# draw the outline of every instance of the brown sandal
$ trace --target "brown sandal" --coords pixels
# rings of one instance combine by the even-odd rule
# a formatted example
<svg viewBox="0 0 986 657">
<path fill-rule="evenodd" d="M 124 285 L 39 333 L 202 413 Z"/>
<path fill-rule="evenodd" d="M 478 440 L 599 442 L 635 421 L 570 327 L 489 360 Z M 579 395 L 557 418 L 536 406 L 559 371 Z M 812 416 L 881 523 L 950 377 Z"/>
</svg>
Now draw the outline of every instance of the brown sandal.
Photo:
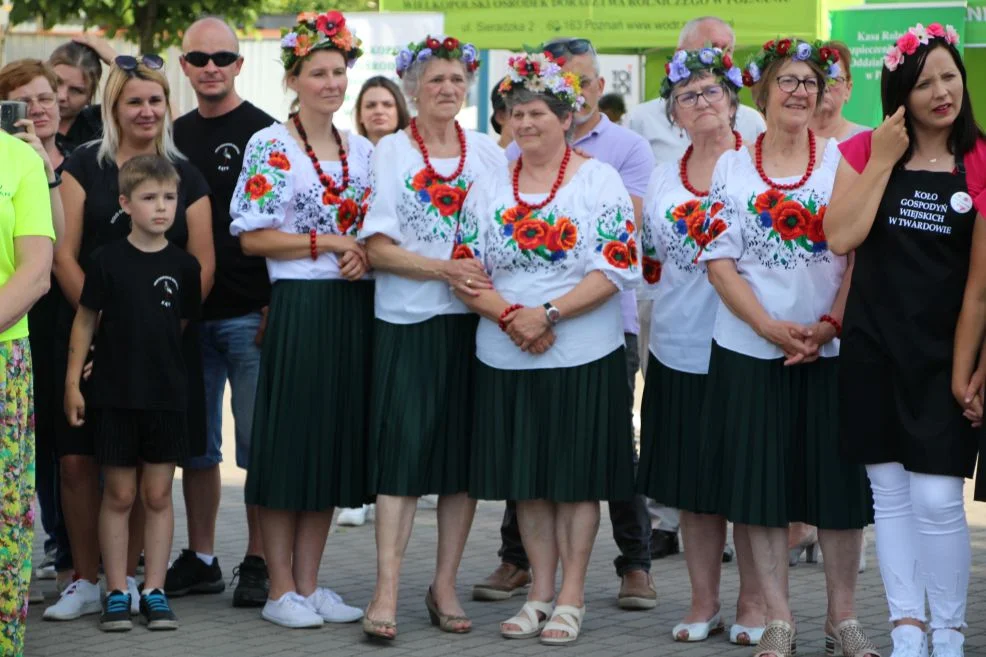
<svg viewBox="0 0 986 657">
<path fill-rule="evenodd" d="M 470 633 L 472 629 L 471 625 L 466 627 L 455 627 L 454 624 L 472 621 L 467 616 L 449 615 L 442 614 L 439 610 L 435 601 L 431 588 L 429 588 L 425 598 L 425 602 L 430 618 L 432 625 L 438 626 L 441 631 L 449 633 L 460 634 Z"/>
<path fill-rule="evenodd" d="M 396 621 L 386 620 L 374 620 L 369 617 L 369 605 L 364 613 L 362 621 L 362 627 L 365 634 L 371 638 L 380 639 L 391 641 L 395 639 L 397 635 L 397 626 Z M 392 635 L 385 632 L 385 630 L 394 630 Z"/>
<path fill-rule="evenodd" d="M 753 657 L 768 657 L 772 655 L 779 657 L 794 657 L 796 653 L 796 637 L 795 630 L 792 625 L 784 621 L 776 620 L 768 623 L 757 645 L 757 650 Z"/>
</svg>

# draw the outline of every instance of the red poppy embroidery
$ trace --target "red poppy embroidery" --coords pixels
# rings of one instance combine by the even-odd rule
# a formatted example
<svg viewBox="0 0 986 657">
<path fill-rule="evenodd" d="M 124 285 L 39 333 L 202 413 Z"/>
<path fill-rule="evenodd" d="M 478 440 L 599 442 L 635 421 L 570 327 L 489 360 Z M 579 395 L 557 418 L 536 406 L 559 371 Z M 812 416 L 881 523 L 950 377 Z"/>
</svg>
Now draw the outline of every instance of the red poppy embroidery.
<svg viewBox="0 0 986 657">
<path fill-rule="evenodd" d="M 656 284 L 661 279 L 662 263 L 655 259 L 645 256 L 643 259 L 643 276 L 645 281 L 649 284 Z"/>
<path fill-rule="evenodd" d="M 676 207 L 672 213 L 674 220 L 686 219 L 693 214 L 697 212 L 701 212 L 702 206 L 701 201 L 692 199 Z"/>
<path fill-rule="evenodd" d="M 412 178 L 411 185 L 415 191 L 419 191 L 426 190 L 433 186 L 437 181 L 428 173 L 427 169 L 422 169 Z"/>
<path fill-rule="evenodd" d="M 521 206 L 515 206 L 508 209 L 501 213 L 501 224 L 506 225 L 515 223 L 529 216 L 529 214 L 527 210 Z"/>
<path fill-rule="evenodd" d="M 268 164 L 277 169 L 286 171 L 290 170 L 291 166 L 290 162 L 285 153 L 278 151 L 273 151 L 268 158 Z"/>
<path fill-rule="evenodd" d="M 630 237 L 626 244 L 629 254 L 631 266 L 636 266 L 639 261 L 639 256 L 637 250 L 637 245 L 635 239 L 632 237 Z"/>
<path fill-rule="evenodd" d="M 619 269 L 628 269 L 631 264 L 631 258 L 626 243 L 618 241 L 612 241 L 603 246 L 603 254 L 610 265 Z"/>
<path fill-rule="evenodd" d="M 348 234 L 350 230 L 357 222 L 359 218 L 359 205 L 352 199 L 348 198 L 340 201 L 337 212 L 337 226 L 340 234 L 344 235 Z"/>
<path fill-rule="evenodd" d="M 577 242 L 578 234 L 577 227 L 567 218 L 560 218 L 556 224 L 549 229 L 545 242 L 545 244 L 550 251 L 568 251 L 574 248 Z"/>
<path fill-rule="evenodd" d="M 470 259 L 475 257 L 475 254 L 469 246 L 465 244 L 457 244 L 453 251 L 452 259 Z"/>
<path fill-rule="evenodd" d="M 272 186 L 264 174 L 256 174 L 248 179 L 245 185 L 245 191 L 249 196 L 252 201 L 257 201 L 272 190 Z"/>
<path fill-rule="evenodd" d="M 514 224 L 514 238 L 520 248 L 528 250 L 534 250 L 543 245 L 550 226 L 545 222 L 539 219 L 530 218 L 526 218 Z"/>
<path fill-rule="evenodd" d="M 770 189 L 755 197 L 754 206 L 757 213 L 770 211 L 785 200 L 785 193 L 776 190 Z"/>
<path fill-rule="evenodd" d="M 323 191 L 322 197 L 322 201 L 323 205 L 337 205 L 340 201 L 340 197 L 334 194 L 327 189 Z"/>
<path fill-rule="evenodd" d="M 805 234 L 811 215 L 801 204 L 795 201 L 783 201 L 771 210 L 772 225 L 774 230 L 779 234 L 782 240 L 787 241 L 795 240 Z"/>
<path fill-rule="evenodd" d="M 433 205 L 436 207 L 440 215 L 444 217 L 452 216 L 460 210 L 465 197 L 465 190 L 447 185 L 443 184 L 438 184 L 433 186 L 429 189 Z"/>
<path fill-rule="evenodd" d="M 812 215 L 807 227 L 806 233 L 809 240 L 815 243 L 821 243 L 826 242 L 823 226 L 823 222 L 827 206 L 822 206 L 817 213 Z"/>
</svg>

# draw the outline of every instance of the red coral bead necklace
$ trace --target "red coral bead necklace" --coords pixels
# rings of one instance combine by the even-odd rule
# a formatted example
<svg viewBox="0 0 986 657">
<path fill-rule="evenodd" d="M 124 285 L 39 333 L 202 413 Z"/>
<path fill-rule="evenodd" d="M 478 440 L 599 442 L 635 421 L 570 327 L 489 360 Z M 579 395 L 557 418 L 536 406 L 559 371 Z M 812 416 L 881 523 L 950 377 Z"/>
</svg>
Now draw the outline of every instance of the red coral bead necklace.
<svg viewBox="0 0 986 657">
<path fill-rule="evenodd" d="M 809 158 L 806 171 L 802 177 L 795 183 L 789 184 L 779 184 L 770 179 L 766 174 L 763 168 L 763 150 L 762 145 L 766 133 L 762 133 L 758 136 L 755 147 L 755 158 L 756 170 L 763 181 L 771 188 L 780 191 L 789 191 L 797 189 L 803 186 L 809 179 L 815 167 L 816 159 L 816 141 L 814 133 L 811 129 L 808 129 L 809 151 Z"/>
<path fill-rule="evenodd" d="M 681 181 L 686 190 L 696 197 L 705 197 L 709 195 L 709 190 L 701 191 L 696 189 L 689 181 L 687 171 L 687 164 L 694 151 L 694 146 L 690 144 L 686 150 L 680 162 L 679 173 Z M 732 133 L 735 140 L 735 145 L 734 150 L 739 150 L 742 146 L 743 141 L 741 134 L 734 130 Z"/>
<path fill-rule="evenodd" d="M 563 183 L 572 152 L 571 146 L 567 146 L 562 159 L 557 177 L 551 188 L 550 192 L 546 199 L 540 203 L 532 205 L 521 199 L 519 189 L 519 178 L 523 165 L 522 156 L 518 157 L 513 173 L 512 182 L 513 195 L 516 203 L 526 209 L 530 212 L 542 209 L 552 202 Z"/>
<path fill-rule="evenodd" d="M 303 142 L 305 151 L 312 163 L 319 180 L 327 192 L 334 196 L 338 196 L 348 188 L 350 181 L 348 160 L 339 131 L 332 123 L 331 127 L 332 134 L 338 146 L 338 153 L 342 171 L 342 186 L 336 187 L 332 178 L 322 171 L 318 158 L 308 140 L 307 134 L 302 124 L 298 113 L 292 113 L 291 118 L 296 129 Z"/>
<path fill-rule="evenodd" d="M 454 124 L 460 148 L 460 154 L 458 166 L 450 176 L 444 176 L 437 173 L 431 163 L 427 147 L 423 138 L 417 128 L 416 119 L 412 118 L 410 122 L 410 127 L 411 133 L 418 147 L 424 161 L 427 174 L 433 179 L 446 183 L 456 180 L 462 173 L 466 164 L 467 152 L 467 144 L 465 132 L 456 120 Z"/>
</svg>

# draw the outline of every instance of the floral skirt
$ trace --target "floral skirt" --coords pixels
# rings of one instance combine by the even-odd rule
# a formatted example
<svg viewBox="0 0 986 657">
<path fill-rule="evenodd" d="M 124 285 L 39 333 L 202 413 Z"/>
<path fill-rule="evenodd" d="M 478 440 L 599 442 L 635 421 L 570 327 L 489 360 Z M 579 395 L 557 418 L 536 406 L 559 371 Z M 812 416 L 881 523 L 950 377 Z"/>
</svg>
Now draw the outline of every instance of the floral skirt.
<svg viewBox="0 0 986 657">
<path fill-rule="evenodd" d="M 28 608 L 28 594 L 32 571 L 33 507 L 35 472 L 35 423 L 32 388 L 31 358 L 28 338 L 0 342 L 0 474 L 0 567 L 0 655 L 18 657 L 23 654 L 25 626 Z"/>
</svg>

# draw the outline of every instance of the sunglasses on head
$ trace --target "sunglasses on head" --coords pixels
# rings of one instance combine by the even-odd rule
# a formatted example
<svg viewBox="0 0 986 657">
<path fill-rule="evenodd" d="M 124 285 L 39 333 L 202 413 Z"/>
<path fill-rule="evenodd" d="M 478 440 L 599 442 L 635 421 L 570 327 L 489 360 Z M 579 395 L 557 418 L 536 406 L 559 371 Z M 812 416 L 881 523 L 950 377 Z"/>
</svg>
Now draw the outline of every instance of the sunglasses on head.
<svg viewBox="0 0 986 657">
<path fill-rule="evenodd" d="M 569 54 L 574 55 L 580 55 L 589 52 L 593 52 L 593 47 L 589 39 L 579 38 L 549 43 L 543 49 L 556 58 Z"/>
<path fill-rule="evenodd" d="M 210 60 L 218 67 L 224 67 L 229 66 L 237 61 L 241 55 L 227 51 L 221 51 L 213 53 L 207 53 L 199 51 L 190 51 L 182 55 L 183 59 L 191 65 L 195 67 L 200 68 L 207 66 Z"/>
<path fill-rule="evenodd" d="M 165 61 L 159 56 L 155 54 L 145 54 L 138 57 L 127 55 L 117 56 L 114 61 L 115 65 L 122 70 L 129 72 L 136 71 L 139 65 L 142 65 L 149 69 L 156 70 L 162 69 Z"/>
</svg>

